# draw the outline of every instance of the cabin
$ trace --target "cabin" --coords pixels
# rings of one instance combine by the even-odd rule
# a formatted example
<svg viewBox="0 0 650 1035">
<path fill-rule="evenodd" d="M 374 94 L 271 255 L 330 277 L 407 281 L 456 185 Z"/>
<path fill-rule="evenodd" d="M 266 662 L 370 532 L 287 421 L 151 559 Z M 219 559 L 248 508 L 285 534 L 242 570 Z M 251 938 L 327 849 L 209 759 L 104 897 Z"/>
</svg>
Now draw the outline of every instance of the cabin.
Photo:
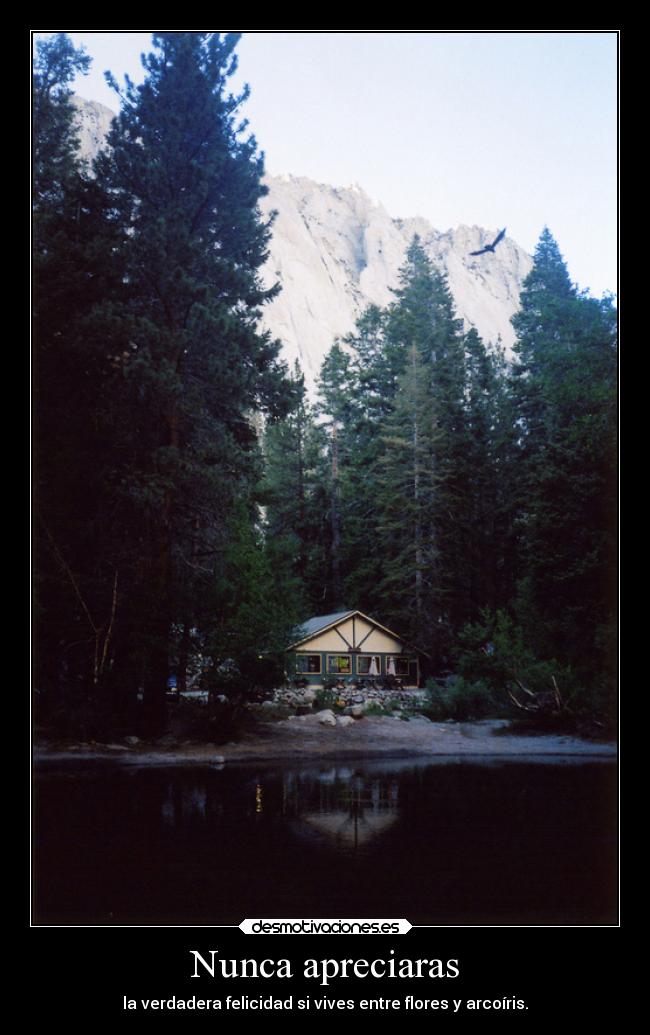
<svg viewBox="0 0 650 1035">
<path fill-rule="evenodd" d="M 288 648 L 289 669 L 293 678 L 304 680 L 309 687 L 317 688 L 332 680 L 354 681 L 379 679 L 392 676 L 398 678 L 404 688 L 417 688 L 421 682 L 420 657 L 425 653 L 409 645 L 398 635 L 358 610 L 349 610 L 332 614 L 310 618 L 294 631 L 296 639 Z"/>
</svg>

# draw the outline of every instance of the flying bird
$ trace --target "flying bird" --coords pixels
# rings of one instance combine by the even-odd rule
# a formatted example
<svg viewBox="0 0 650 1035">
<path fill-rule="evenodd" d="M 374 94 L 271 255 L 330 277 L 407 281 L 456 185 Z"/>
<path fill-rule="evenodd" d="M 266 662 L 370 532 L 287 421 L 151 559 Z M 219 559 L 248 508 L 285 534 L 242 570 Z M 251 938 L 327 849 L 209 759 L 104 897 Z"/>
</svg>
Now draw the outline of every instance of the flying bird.
<svg viewBox="0 0 650 1035">
<path fill-rule="evenodd" d="M 498 234 L 494 241 L 478 251 L 474 251 L 468 254 L 473 256 L 477 256 L 483 254 L 487 252 L 494 252 L 497 244 L 502 240 L 506 232 L 506 228 L 503 228 Z"/>
</svg>

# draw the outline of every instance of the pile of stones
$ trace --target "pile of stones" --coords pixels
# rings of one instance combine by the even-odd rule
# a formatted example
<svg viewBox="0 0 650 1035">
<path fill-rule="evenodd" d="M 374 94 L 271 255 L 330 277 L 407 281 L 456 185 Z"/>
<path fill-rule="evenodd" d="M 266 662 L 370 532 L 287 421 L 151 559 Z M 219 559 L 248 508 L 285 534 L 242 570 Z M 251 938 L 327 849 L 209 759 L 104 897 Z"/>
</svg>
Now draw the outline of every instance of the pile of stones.
<svg viewBox="0 0 650 1035">
<path fill-rule="evenodd" d="M 316 691 L 310 688 L 298 689 L 285 687 L 276 689 L 273 692 L 272 702 L 275 704 L 284 705 L 293 708 L 308 706 L 311 708 L 315 702 L 317 697 Z"/>
<path fill-rule="evenodd" d="M 400 690 L 392 688 L 364 688 L 347 687 L 330 691 L 332 701 L 347 714 L 359 717 L 369 708 L 373 706 L 394 711 L 405 710 L 415 710 L 423 705 L 425 696 L 423 691 L 415 690 Z M 312 710 L 317 700 L 317 692 L 311 688 L 284 688 L 274 690 L 273 703 L 301 710 L 308 708 Z"/>
</svg>

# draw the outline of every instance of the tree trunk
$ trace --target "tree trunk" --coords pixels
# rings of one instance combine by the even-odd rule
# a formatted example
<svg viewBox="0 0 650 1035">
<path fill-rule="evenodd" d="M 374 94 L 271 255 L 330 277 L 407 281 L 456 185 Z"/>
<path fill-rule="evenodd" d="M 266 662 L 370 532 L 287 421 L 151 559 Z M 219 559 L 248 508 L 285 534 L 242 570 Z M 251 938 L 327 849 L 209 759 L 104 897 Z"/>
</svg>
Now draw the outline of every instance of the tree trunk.
<svg viewBox="0 0 650 1035">
<path fill-rule="evenodd" d="M 413 484 L 415 511 L 414 541 L 415 549 L 415 589 L 417 624 L 419 630 L 422 624 L 422 587 L 423 577 L 422 572 L 423 562 L 422 539 L 422 529 L 420 507 L 419 433 L 417 402 L 417 393 L 415 393 L 413 416 Z M 413 349 L 412 362 L 413 366 L 414 388 L 417 384 L 417 352 Z"/>
<path fill-rule="evenodd" d="M 338 448 L 336 425 L 332 429 L 332 462 L 331 469 L 332 483 L 331 506 L 331 533 L 332 537 L 331 550 L 332 592 L 334 606 L 338 607 L 341 603 L 340 543 L 340 514 L 339 491 Z"/>
<path fill-rule="evenodd" d="M 179 654 L 178 671 L 177 675 L 178 679 L 178 688 L 179 694 L 184 694 L 187 690 L 187 669 L 189 657 L 190 639 L 190 621 L 186 618 L 183 623 L 183 627 L 180 645 Z"/>
<path fill-rule="evenodd" d="M 150 618 L 147 622 L 147 665 L 144 700 L 144 713 L 145 727 L 149 735 L 156 736 L 163 732 L 165 724 L 165 697 L 167 680 L 169 675 L 169 648 L 172 619 L 171 592 L 172 515 L 173 494 L 170 488 L 166 493 L 162 507 L 159 524 L 153 534 L 153 555 L 154 559 L 151 585 Z M 173 401 L 166 415 L 166 444 L 174 448 L 179 447 L 179 421 L 177 404 Z"/>
</svg>

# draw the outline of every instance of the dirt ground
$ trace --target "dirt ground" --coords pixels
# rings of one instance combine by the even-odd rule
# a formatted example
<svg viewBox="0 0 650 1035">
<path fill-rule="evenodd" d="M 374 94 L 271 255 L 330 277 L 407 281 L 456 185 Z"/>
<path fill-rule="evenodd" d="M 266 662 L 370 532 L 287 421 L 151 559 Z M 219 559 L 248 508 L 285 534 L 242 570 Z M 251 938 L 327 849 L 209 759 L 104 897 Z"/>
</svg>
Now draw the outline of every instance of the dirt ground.
<svg viewBox="0 0 650 1035">
<path fill-rule="evenodd" d="M 512 731 L 507 720 L 488 720 L 480 722 L 431 722 L 425 719 L 404 720 L 385 716 L 367 716 L 349 725 L 322 726 L 314 714 L 261 725 L 239 741 L 220 745 L 185 742 L 170 744 L 136 743 L 51 745 L 41 744 L 35 750 L 35 762 L 95 759 L 110 759 L 125 765 L 174 765 L 242 763 L 250 762 L 275 764 L 284 761 L 331 759 L 403 758 L 416 757 L 433 762 L 447 760 L 454 756 L 488 756 L 492 758 L 547 758 L 557 761 L 558 756 L 611 759 L 616 757 L 616 743 L 582 739 L 576 736 L 556 734 L 524 734 Z"/>
</svg>

